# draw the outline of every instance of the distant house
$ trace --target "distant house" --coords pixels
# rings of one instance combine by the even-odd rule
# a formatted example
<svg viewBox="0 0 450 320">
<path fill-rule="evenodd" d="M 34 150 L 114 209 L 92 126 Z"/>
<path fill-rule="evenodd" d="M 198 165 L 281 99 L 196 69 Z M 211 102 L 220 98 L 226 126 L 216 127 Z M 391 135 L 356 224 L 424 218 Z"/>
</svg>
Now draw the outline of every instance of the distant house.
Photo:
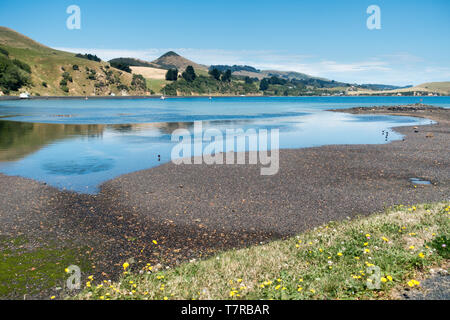
<svg viewBox="0 0 450 320">
<path fill-rule="evenodd" d="M 30 94 L 27 92 L 22 92 L 24 93 L 20 93 L 19 98 L 22 99 L 28 99 L 30 98 Z"/>
</svg>

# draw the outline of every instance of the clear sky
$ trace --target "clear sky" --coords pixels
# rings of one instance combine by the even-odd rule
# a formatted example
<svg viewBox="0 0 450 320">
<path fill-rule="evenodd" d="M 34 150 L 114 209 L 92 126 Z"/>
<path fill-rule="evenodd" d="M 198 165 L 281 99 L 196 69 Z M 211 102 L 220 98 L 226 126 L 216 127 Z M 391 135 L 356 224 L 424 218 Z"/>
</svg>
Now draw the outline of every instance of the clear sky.
<svg viewBox="0 0 450 320">
<path fill-rule="evenodd" d="M 263 69 L 292 70 L 347 82 L 396 84 L 401 85 L 450 80 L 450 0 L 347 0 L 313 1 L 291 0 L 147 0 L 143 1 L 137 0 L 69 0 L 40 1 L 24 0 L 0 0 L 0 25 L 9 27 L 49 46 L 77 52 L 92 52 L 105 59 L 123 56 L 129 56 L 151 60 L 168 50 L 173 50 L 199 63 L 210 64 L 247 64 Z M 66 10 L 69 5 L 78 5 L 81 10 L 81 30 L 69 30 L 66 26 L 67 15 Z M 370 5 L 378 5 L 381 10 L 381 30 L 368 30 L 366 23 L 369 16 L 366 11 Z"/>
</svg>

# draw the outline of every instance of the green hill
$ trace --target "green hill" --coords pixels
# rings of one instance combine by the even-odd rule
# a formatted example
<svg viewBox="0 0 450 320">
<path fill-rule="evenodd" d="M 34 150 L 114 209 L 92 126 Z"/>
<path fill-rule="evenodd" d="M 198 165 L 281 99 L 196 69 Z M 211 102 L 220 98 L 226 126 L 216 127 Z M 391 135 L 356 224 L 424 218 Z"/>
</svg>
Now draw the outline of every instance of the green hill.
<svg viewBox="0 0 450 320">
<path fill-rule="evenodd" d="M 72 53 L 52 49 L 33 40 L 15 31 L 5 27 L 0 27 L 0 48 L 4 53 L 0 53 L 0 64 L 8 64 L 12 61 L 17 60 L 29 66 L 31 71 L 28 75 L 31 82 L 18 90 L 13 90 L 8 94 L 15 95 L 26 91 L 33 95 L 52 95 L 57 96 L 68 95 L 79 96 L 90 95 L 108 95 L 112 93 L 119 95 L 125 92 L 130 95 L 143 95 L 148 93 L 146 88 L 141 84 L 146 82 L 136 78 L 133 82 L 133 75 L 111 67 L 107 62 L 99 62 L 77 57 Z M 0 82 L 0 91 L 7 95 L 8 89 Z M 3 78 L 9 76 L 2 73 Z M 12 70 L 11 67 L 2 70 Z"/>
</svg>

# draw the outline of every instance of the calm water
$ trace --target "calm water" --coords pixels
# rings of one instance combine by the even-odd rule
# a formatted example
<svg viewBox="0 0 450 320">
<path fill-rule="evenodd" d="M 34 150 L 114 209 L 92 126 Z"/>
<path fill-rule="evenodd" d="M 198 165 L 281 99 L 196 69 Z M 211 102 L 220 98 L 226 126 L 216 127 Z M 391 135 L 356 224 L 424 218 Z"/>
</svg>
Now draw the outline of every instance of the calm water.
<svg viewBox="0 0 450 320">
<path fill-rule="evenodd" d="M 171 151 L 175 143 L 171 141 L 171 133 L 178 128 L 192 129 L 193 121 L 202 120 L 204 129 L 217 128 L 223 131 L 234 128 L 251 129 L 280 129 L 280 148 L 299 148 L 332 144 L 379 144 L 402 138 L 389 128 L 397 126 L 427 124 L 430 120 L 405 117 L 359 115 L 342 114 L 324 111 L 331 108 L 345 108 L 357 106 L 394 105 L 421 102 L 418 97 L 322 97 L 284 98 L 216 98 L 211 101 L 203 98 L 168 99 L 164 101 L 153 99 L 54 100 L 0 101 L 0 172 L 9 175 L 17 175 L 38 180 L 60 188 L 86 193 L 96 193 L 101 183 L 123 174 L 156 166 L 170 160 Z M 450 108 L 450 97 L 423 97 L 423 103 Z"/>
</svg>

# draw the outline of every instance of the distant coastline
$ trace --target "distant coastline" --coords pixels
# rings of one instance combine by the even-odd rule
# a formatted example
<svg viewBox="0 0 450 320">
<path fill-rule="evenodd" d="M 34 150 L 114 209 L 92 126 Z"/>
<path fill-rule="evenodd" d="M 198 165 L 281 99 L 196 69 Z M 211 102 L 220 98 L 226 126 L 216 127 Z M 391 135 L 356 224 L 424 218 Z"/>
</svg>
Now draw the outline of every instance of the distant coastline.
<svg viewBox="0 0 450 320">
<path fill-rule="evenodd" d="M 411 97 L 420 98 L 443 97 L 450 97 L 450 95 L 430 96 L 417 96 L 377 95 L 351 95 L 329 96 L 314 95 L 292 96 L 275 96 L 253 95 L 210 95 L 212 96 L 204 95 L 187 95 L 185 96 L 165 96 L 165 98 L 175 99 L 188 98 L 261 98 L 309 98 L 307 97 L 326 98 L 352 97 L 356 98 L 361 97 L 379 97 L 406 98 Z M 0 101 L 17 100 L 77 100 L 81 99 L 82 100 L 86 99 L 86 96 L 31 96 L 25 99 L 18 96 L 0 96 Z M 97 100 L 102 99 L 120 100 L 135 99 L 160 99 L 163 95 L 134 95 L 130 96 L 87 96 L 88 100 L 95 99 Z"/>
</svg>

